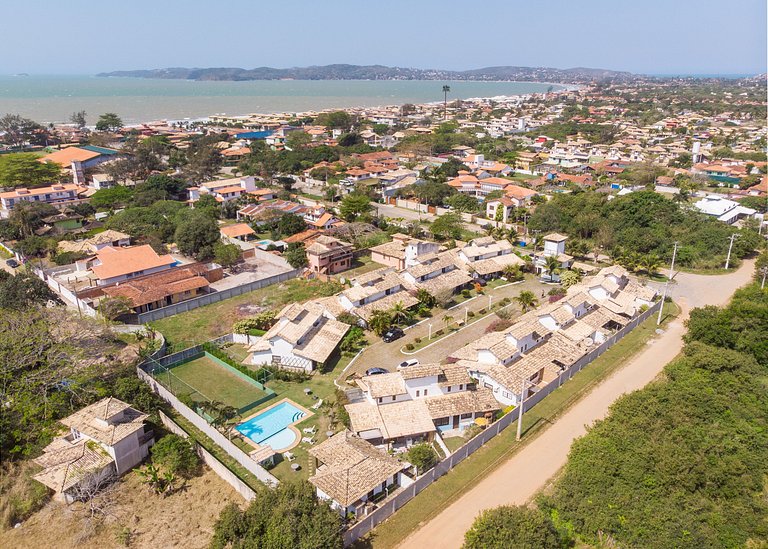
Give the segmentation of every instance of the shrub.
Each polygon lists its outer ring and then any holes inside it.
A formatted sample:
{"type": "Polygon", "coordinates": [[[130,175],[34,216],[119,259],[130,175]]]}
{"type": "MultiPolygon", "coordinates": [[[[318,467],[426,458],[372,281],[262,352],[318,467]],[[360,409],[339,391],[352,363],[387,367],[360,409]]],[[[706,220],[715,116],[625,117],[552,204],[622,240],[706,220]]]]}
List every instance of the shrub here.
{"type": "Polygon", "coordinates": [[[535,547],[539,549],[559,549],[570,545],[567,537],[556,528],[551,518],[541,510],[518,506],[503,506],[484,511],[477,517],[470,530],[466,531],[464,547],[468,549],[474,549],[498,547],[535,547]]]}
{"type": "Polygon", "coordinates": [[[505,297],[500,301],[501,305],[505,306],[510,304],[511,302],[511,298],[507,297],[505,297]]]}
{"type": "Polygon", "coordinates": [[[479,310],[479,314],[482,315],[486,314],[487,312],[488,311],[484,308],[482,308],[479,310]]]}
{"type": "Polygon", "coordinates": [[[410,343],[407,343],[405,346],[406,350],[410,351],[414,350],[415,347],[414,344],[410,343]]]}
{"type": "Polygon", "coordinates": [[[471,297],[471,293],[469,289],[465,289],[461,291],[461,295],[465,298],[469,298],[471,297]]]}
{"type": "Polygon", "coordinates": [[[512,324],[511,320],[502,318],[500,318],[491,322],[488,326],[485,331],[487,333],[495,332],[499,332],[509,328],[512,324]]]}
{"type": "Polygon", "coordinates": [[[265,331],[272,327],[275,321],[275,313],[271,311],[267,311],[258,314],[250,318],[236,322],[233,326],[233,333],[244,334],[249,333],[249,330],[261,330],[265,331]]]}
{"type": "Polygon", "coordinates": [[[513,312],[509,309],[500,309],[495,312],[495,313],[498,317],[503,319],[507,319],[511,318],[513,312]]]}
{"type": "Polygon", "coordinates": [[[170,434],[163,437],[152,446],[150,450],[153,462],[163,468],[166,472],[183,476],[189,477],[199,470],[200,461],[198,456],[189,440],[174,434],[170,434]]]}
{"type": "Polygon", "coordinates": [[[415,343],[418,344],[422,342],[422,339],[420,337],[416,337],[414,340],[415,343]]]}
{"type": "Polygon", "coordinates": [[[472,318],[476,316],[476,313],[474,311],[470,310],[467,312],[467,316],[470,318],[472,318]]]}
{"type": "Polygon", "coordinates": [[[436,336],[442,336],[444,333],[443,329],[439,329],[433,334],[436,336]]]}
{"type": "Polygon", "coordinates": [[[347,324],[351,326],[359,326],[359,318],[354,314],[347,312],[345,312],[339,315],[335,318],[340,322],[347,324]]]}
{"type": "Polygon", "coordinates": [[[424,473],[436,465],[438,461],[437,453],[431,445],[426,443],[421,443],[411,447],[407,454],[407,458],[409,462],[416,466],[418,475],[424,473]]]}

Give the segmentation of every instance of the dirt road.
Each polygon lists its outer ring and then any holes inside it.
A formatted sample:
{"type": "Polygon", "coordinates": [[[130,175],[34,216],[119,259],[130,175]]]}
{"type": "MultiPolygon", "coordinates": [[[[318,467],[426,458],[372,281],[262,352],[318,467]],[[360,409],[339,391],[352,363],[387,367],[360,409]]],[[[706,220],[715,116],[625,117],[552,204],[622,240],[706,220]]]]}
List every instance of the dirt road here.
{"type": "Polygon", "coordinates": [[[684,322],[688,315],[689,307],[709,304],[721,305],[726,303],[735,290],[747,283],[752,275],[755,262],[744,262],[738,271],[724,276],[708,276],[679,273],[672,293],[683,308],[682,314],[669,325],[665,333],[650,342],[647,348],[598,386],[547,429],[492,473],[406,539],[400,547],[419,549],[425,547],[458,548],[462,545],[464,533],[482,510],[506,504],[524,504],[541,489],[552,476],[565,464],[572,442],[586,432],[586,426],[605,416],[611,404],[621,395],[641,388],[654,379],[661,371],[681,350],[684,322]]]}

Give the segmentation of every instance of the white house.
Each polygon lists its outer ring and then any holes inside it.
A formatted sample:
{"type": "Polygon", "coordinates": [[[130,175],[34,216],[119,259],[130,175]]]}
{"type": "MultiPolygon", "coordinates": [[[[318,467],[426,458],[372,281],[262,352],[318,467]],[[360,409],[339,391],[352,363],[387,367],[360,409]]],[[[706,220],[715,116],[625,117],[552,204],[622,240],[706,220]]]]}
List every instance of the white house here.
{"type": "Polygon", "coordinates": [[[298,369],[309,373],[329,359],[349,329],[350,325],[336,321],[324,307],[314,301],[303,304],[289,304],[278,314],[276,322],[260,339],[249,347],[251,354],[247,361],[252,364],[273,364],[285,369],[298,369]]]}
{"type": "Polygon", "coordinates": [[[372,509],[374,504],[399,487],[407,487],[414,481],[408,473],[412,467],[410,463],[398,459],[380,450],[351,432],[345,430],[336,434],[309,450],[310,455],[316,459],[316,473],[308,479],[315,487],[318,498],[331,502],[331,507],[345,517],[350,513],[359,518],[372,509]]]}
{"type": "Polygon", "coordinates": [[[225,202],[236,199],[247,193],[255,192],[257,189],[254,176],[246,176],[222,180],[212,181],[200,184],[199,186],[188,188],[189,198],[189,202],[193,204],[203,196],[207,194],[212,196],[219,202],[225,202]]]}
{"type": "Polygon", "coordinates": [[[545,274],[555,282],[559,282],[559,277],[557,273],[547,273],[547,258],[552,257],[556,258],[559,264],[559,269],[567,270],[573,264],[573,258],[565,253],[565,244],[568,237],[558,233],[552,233],[543,237],[543,253],[535,255],[534,263],[537,273],[541,275],[545,274]]]}
{"type": "Polygon", "coordinates": [[[747,217],[753,217],[757,213],[754,209],[745,207],[736,202],[717,195],[709,195],[694,203],[694,206],[701,212],[714,217],[723,222],[731,225],[740,219],[747,217]]]}
{"type": "Polygon", "coordinates": [[[145,430],[144,421],[148,416],[116,398],[108,397],[86,407],[60,421],[71,430],[66,436],[56,438],[44,449],[44,453],[34,460],[44,469],[33,477],[55,491],[58,497],[69,503],[77,498],[79,488],[85,485],[96,486],[108,477],[121,475],[129,471],[147,457],[149,448],[154,442],[153,432],[145,430]]]}

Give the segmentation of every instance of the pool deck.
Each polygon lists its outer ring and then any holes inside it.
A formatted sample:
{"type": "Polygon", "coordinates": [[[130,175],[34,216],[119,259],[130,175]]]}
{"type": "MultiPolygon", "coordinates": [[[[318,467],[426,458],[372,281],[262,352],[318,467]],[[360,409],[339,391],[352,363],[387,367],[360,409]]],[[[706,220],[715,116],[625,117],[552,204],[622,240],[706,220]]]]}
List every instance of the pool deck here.
{"type": "MultiPolygon", "coordinates": [[[[303,416],[285,427],[293,431],[296,436],[295,442],[288,447],[278,450],[272,449],[277,453],[283,453],[291,450],[301,444],[303,435],[295,425],[305,420],[314,415],[314,413],[296,402],[288,398],[284,398],[263,409],[261,409],[240,421],[238,425],[245,423],[256,417],[281,404],[287,402],[301,411],[306,415],[303,416]]],[[[245,441],[256,449],[260,449],[264,447],[250,439],[248,436],[242,436],[245,441]]]]}

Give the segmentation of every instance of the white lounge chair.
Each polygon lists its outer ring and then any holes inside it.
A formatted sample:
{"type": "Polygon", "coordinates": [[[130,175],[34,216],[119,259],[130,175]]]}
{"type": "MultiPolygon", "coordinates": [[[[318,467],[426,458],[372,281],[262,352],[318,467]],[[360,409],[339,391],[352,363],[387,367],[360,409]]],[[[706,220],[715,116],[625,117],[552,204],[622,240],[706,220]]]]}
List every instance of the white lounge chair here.
{"type": "Polygon", "coordinates": [[[314,435],[317,431],[316,425],[311,427],[308,427],[303,429],[303,433],[307,434],[308,435],[314,435]]]}
{"type": "Polygon", "coordinates": [[[288,451],[289,452],[284,452],[283,455],[287,461],[291,462],[295,460],[295,456],[292,452],[288,451]]]}
{"type": "Polygon", "coordinates": [[[319,399],[311,408],[311,409],[315,410],[319,409],[322,405],[323,403],[323,399],[319,399]]]}
{"type": "Polygon", "coordinates": [[[307,444],[312,445],[316,442],[315,441],[313,437],[302,437],[302,442],[307,444]]]}

